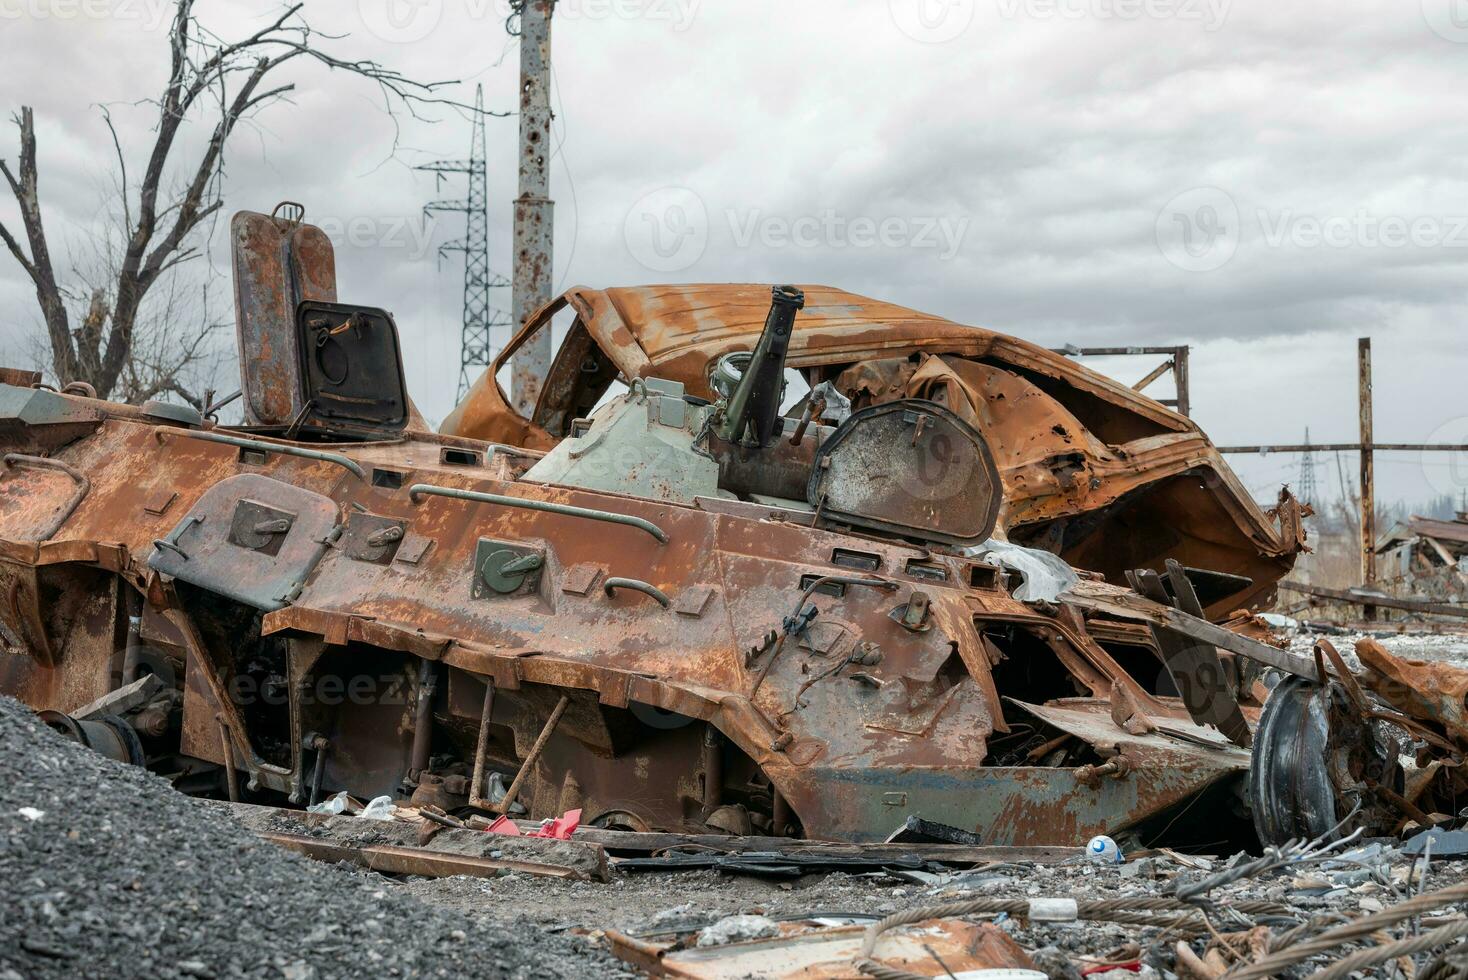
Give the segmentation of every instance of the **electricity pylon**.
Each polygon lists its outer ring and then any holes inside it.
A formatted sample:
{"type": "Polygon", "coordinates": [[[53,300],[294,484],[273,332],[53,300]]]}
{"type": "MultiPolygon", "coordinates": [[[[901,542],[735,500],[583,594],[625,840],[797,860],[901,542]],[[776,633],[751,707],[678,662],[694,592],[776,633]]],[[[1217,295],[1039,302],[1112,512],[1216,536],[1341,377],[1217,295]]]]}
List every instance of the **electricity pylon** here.
{"type": "Polygon", "coordinates": [[[463,252],[465,256],[461,346],[461,365],[457,401],[462,400],[479,370],[490,365],[499,348],[495,343],[494,330],[511,326],[509,317],[500,309],[490,305],[490,290],[509,286],[509,280],[489,268],[487,224],[487,187],[484,112],[482,86],[476,87],[476,105],[469,160],[441,160],[414,168],[444,175],[463,173],[468,175],[468,193],[466,199],[433,201],[425,206],[424,212],[462,212],[466,218],[466,232],[463,238],[447,242],[439,248],[440,259],[449,252],[463,252]]]}
{"type": "Polygon", "coordinates": [[[1300,470],[1297,488],[1297,497],[1302,503],[1314,505],[1318,503],[1317,498],[1318,489],[1316,477],[1314,453],[1308,448],[1311,444],[1308,427],[1306,427],[1304,444],[1307,448],[1301,455],[1300,470]]]}

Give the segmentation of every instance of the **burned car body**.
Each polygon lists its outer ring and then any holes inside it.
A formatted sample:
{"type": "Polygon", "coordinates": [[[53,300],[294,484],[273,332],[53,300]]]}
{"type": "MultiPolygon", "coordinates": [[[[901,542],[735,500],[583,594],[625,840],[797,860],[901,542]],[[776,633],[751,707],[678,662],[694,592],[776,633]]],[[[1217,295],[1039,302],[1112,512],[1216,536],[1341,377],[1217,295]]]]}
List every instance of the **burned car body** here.
{"type": "MultiPolygon", "coordinates": [[[[1263,514],[1195,422],[1113,380],[1026,341],[826,286],[801,286],[807,303],[792,333],[787,366],[813,388],[827,381],[857,407],[908,398],[936,400],[977,429],[992,448],[1004,485],[1000,527],[1011,541],[1056,553],[1071,565],[1101,572],[1113,583],[1124,584],[1126,571],[1174,559],[1199,572],[1199,588],[1208,613],[1219,619],[1240,608],[1265,608],[1303,544],[1297,504],[1287,499],[1273,518],[1263,514]]],[[[440,428],[449,433],[545,450],[569,433],[573,420],[589,413],[616,379],[658,377],[682,383],[689,395],[708,398],[714,366],[723,355],[754,347],[768,303],[767,286],[697,284],[570,290],[533,316],[440,428]],[[575,314],[535,407],[528,418],[516,414],[495,378],[520,345],[568,308],[575,314]]]]}
{"type": "MultiPolygon", "coordinates": [[[[310,250],[249,246],[309,234],[310,227],[247,213],[236,217],[242,348],[295,351],[245,380],[250,424],[232,428],[164,406],[122,406],[22,383],[0,384],[0,686],[83,738],[79,717],[101,716],[125,745],[110,750],[154,767],[187,790],[311,802],[334,790],[545,817],[578,807],[596,827],[780,835],[851,841],[880,839],[911,814],[975,832],[991,844],[1076,843],[1096,833],[1186,832],[1189,809],[1207,835],[1231,817],[1248,826],[1242,780],[1263,695],[1258,664],[1310,673],[1282,651],[1207,621],[1198,588],[1218,580],[1174,562],[1129,590],[1051,559],[1055,583],[991,537],[1017,505],[1013,459],[970,414],[939,398],[876,398],[842,412],[813,396],[799,418],[779,413],[785,366],[805,356],[820,331],[800,325],[822,293],[764,287],[762,323],[753,342],[725,351],[702,398],[661,368],[615,365],[632,384],[589,416],[546,426],[565,437],[543,451],[425,430],[402,386],[396,326],[387,313],[295,291],[310,250]]],[[[1160,418],[1177,430],[1179,476],[1207,463],[1207,441],[1186,423],[1160,418]]],[[[583,356],[583,381],[602,370],[572,336],[560,359],[583,356]]]]}

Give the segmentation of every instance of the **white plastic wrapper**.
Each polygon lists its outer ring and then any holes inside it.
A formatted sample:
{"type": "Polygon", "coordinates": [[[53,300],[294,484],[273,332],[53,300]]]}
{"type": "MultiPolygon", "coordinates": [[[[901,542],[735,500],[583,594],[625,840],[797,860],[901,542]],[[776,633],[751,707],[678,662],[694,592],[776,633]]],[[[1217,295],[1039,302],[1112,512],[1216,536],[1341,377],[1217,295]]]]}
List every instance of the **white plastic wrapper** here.
{"type": "Polygon", "coordinates": [[[346,805],[347,793],[343,791],[308,807],[308,812],[335,815],[343,813],[346,805]]]}
{"type": "Polygon", "coordinates": [[[1059,557],[1049,552],[1024,547],[992,538],[982,544],[966,550],[969,556],[992,562],[1021,575],[1024,583],[1012,593],[1015,598],[1023,602],[1043,601],[1056,602],[1061,594],[1078,583],[1079,578],[1073,569],[1059,557]]]}
{"type": "Polygon", "coordinates": [[[388,821],[393,819],[395,807],[391,796],[380,796],[371,800],[357,816],[361,819],[365,819],[381,821],[388,821]]]}

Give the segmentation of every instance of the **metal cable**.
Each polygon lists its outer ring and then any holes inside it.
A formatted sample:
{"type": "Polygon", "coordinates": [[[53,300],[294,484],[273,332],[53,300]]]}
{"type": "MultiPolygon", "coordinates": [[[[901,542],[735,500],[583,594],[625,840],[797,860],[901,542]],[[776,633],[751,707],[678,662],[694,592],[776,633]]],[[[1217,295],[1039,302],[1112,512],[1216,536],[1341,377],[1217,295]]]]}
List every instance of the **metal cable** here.
{"type": "Polygon", "coordinates": [[[1366,916],[1270,954],[1252,963],[1238,965],[1223,975],[1228,980],[1257,980],[1331,950],[1338,946],[1368,937],[1377,930],[1445,905],[1468,899],[1468,882],[1420,895],[1379,912],[1366,916]]]}
{"type": "MultiPolygon", "coordinates": [[[[1098,919],[1147,927],[1194,928],[1199,932],[1207,930],[1200,912],[1192,905],[1176,898],[1157,896],[1139,897],[1077,902],[1077,919],[1098,919]],[[1149,912],[1182,912],[1182,915],[1161,916],[1142,914],[1149,912]]],[[[860,961],[869,961],[878,938],[884,932],[896,927],[943,917],[1002,913],[1027,919],[1031,906],[1031,899],[978,898],[914,908],[892,914],[866,928],[860,961]]],[[[1277,902],[1240,902],[1230,907],[1244,914],[1267,915],[1282,914],[1288,910],[1277,902]]]]}
{"type": "Polygon", "coordinates": [[[1416,936],[1359,950],[1310,975],[1308,980],[1338,980],[1356,970],[1430,950],[1468,936],[1468,919],[1464,919],[1416,936]]]}
{"type": "Polygon", "coordinates": [[[855,963],[856,969],[863,974],[873,977],[877,980],[934,980],[933,976],[913,973],[892,967],[867,959],[862,959],[855,963]]]}
{"type": "Polygon", "coordinates": [[[1429,962],[1417,976],[1417,980],[1463,980],[1468,977],[1468,944],[1460,944],[1440,953],[1429,962]]]}

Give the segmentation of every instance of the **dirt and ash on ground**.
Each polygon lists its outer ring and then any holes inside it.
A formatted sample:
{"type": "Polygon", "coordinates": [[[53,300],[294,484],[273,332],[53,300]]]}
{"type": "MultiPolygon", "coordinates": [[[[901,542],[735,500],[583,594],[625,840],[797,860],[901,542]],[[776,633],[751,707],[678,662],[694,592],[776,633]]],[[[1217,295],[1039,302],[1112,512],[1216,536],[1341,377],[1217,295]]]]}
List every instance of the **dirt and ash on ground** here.
{"type": "MultiPolygon", "coordinates": [[[[0,910],[0,980],[48,976],[275,977],[299,980],[340,976],[599,977],[634,976],[606,953],[599,936],[610,928],[648,939],[695,931],[733,914],[759,914],[776,920],[843,915],[858,923],[917,906],[975,897],[1100,899],[1161,894],[1175,883],[1210,873],[1161,856],[1111,867],[1082,862],[1060,866],[1012,865],[912,878],[834,873],[784,881],[701,872],[616,873],[610,883],[553,880],[516,873],[497,878],[397,879],[307,860],[257,840],[213,804],[187,799],[141,769],[111,762],[44,729],[24,706],[0,696],[0,877],[8,891],[0,910]]],[[[1409,862],[1388,843],[1358,853],[1359,860],[1247,880],[1223,887],[1212,896],[1221,905],[1264,900],[1282,903],[1298,918],[1327,912],[1366,913],[1394,903],[1414,891],[1409,862]]],[[[1000,916],[998,922],[1054,976],[1074,976],[1132,942],[1155,951],[1143,973],[1170,975],[1171,947],[1155,930],[1097,922],[1039,925],[1000,916]]],[[[1454,660],[1468,652],[1461,638],[1397,638],[1382,641],[1403,656],[1454,660]]],[[[1433,862],[1431,888],[1468,879],[1468,862],[1433,862]]]]}
{"type": "Polygon", "coordinates": [[[619,964],[585,942],[517,919],[511,909],[494,919],[424,902],[411,889],[378,875],[310,861],[267,844],[141,769],[112,762],[47,730],[22,704],[0,696],[0,878],[7,894],[0,904],[0,980],[60,977],[234,978],[422,977],[551,978],[619,975],[619,964]]]}

